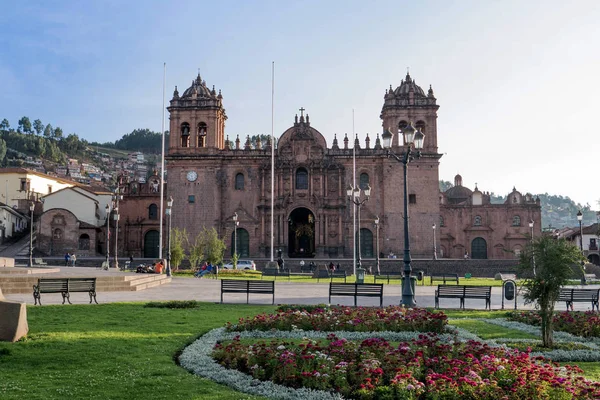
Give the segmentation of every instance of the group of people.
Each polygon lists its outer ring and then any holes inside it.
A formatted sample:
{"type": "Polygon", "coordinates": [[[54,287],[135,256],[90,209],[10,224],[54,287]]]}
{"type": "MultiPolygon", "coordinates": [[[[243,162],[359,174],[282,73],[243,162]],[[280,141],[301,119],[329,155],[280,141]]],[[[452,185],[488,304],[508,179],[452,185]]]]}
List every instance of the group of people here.
{"type": "Polygon", "coordinates": [[[65,266],[69,266],[69,265],[74,267],[76,262],[77,258],[75,253],[71,254],[68,252],[67,252],[64,257],[65,261],[65,266]]]}
{"type": "Polygon", "coordinates": [[[194,277],[201,278],[207,274],[209,274],[213,272],[214,268],[212,264],[205,261],[195,273],[194,272],[194,277]]]}
{"type": "Polygon", "coordinates": [[[155,264],[144,265],[144,264],[139,265],[136,270],[136,273],[155,273],[159,274],[163,273],[164,267],[163,261],[162,260],[158,260],[155,264]]]}

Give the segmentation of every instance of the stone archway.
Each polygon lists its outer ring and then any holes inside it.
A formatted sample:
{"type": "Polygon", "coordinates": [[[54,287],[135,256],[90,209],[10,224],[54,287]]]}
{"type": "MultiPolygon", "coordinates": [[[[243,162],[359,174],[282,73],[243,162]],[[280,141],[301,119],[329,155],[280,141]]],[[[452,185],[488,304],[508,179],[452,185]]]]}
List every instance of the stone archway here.
{"type": "Polygon", "coordinates": [[[297,208],[292,211],[288,218],[288,257],[293,258],[314,258],[316,254],[315,247],[315,218],[313,213],[307,208],[297,208]]]}
{"type": "Polygon", "coordinates": [[[159,232],[156,230],[149,230],[144,236],[144,246],[143,250],[144,258],[158,258],[159,254],[159,232]]]}
{"type": "Polygon", "coordinates": [[[471,244],[471,258],[474,259],[486,259],[488,258],[487,253],[487,244],[486,240],[480,237],[474,238],[471,244]]]}

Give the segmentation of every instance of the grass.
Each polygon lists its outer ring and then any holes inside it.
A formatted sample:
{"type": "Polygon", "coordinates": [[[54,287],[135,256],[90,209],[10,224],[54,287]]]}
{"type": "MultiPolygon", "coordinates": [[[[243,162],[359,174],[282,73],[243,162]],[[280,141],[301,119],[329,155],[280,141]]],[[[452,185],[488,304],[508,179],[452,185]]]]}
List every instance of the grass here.
{"type": "Polygon", "coordinates": [[[447,323],[462,328],[476,335],[485,340],[502,338],[517,339],[539,339],[539,337],[519,330],[511,329],[489,324],[483,321],[471,319],[450,319],[447,323]]]}
{"type": "MultiPolygon", "coordinates": [[[[219,279],[254,279],[261,280],[261,271],[236,270],[219,270],[219,279]]],[[[322,278],[318,280],[307,275],[293,275],[288,278],[284,276],[280,277],[268,276],[262,277],[262,280],[291,281],[295,283],[330,283],[330,278],[322,278]]],[[[468,278],[470,279],[460,278],[460,285],[487,286],[502,287],[502,281],[491,278],[468,278]]],[[[193,271],[181,269],[173,272],[173,276],[188,277],[193,277],[193,271]]],[[[374,283],[374,275],[365,275],[365,283],[374,283]]],[[[401,285],[401,279],[390,279],[389,285],[401,285]]],[[[350,283],[354,283],[355,279],[354,275],[348,275],[346,282],[350,283]]],[[[332,282],[340,283],[344,282],[344,278],[334,278],[332,282]]],[[[387,280],[378,280],[377,283],[388,284],[387,280]]],[[[425,286],[429,285],[429,280],[426,276],[425,281],[425,286]]],[[[435,285],[442,284],[443,282],[434,281],[435,285]]],[[[418,282],[420,287],[423,282],[418,282]]],[[[455,283],[447,283],[451,285],[455,283]]]]}
{"type": "Polygon", "coordinates": [[[201,303],[196,309],[145,308],[143,303],[122,303],[93,306],[88,305],[28,307],[29,334],[25,339],[16,343],[0,343],[0,398],[4,400],[19,399],[168,399],[222,399],[259,398],[241,394],[226,387],[193,375],[176,365],[175,356],[197,337],[211,329],[247,316],[275,310],[273,306],[223,305],[201,303]]]}

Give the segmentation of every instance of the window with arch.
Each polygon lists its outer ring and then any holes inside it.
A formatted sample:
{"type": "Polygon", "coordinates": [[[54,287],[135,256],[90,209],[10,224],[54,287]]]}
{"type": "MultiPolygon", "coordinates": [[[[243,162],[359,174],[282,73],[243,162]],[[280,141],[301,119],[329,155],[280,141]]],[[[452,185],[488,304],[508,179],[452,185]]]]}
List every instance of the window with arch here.
{"type": "Polygon", "coordinates": [[[425,133],[425,128],[426,126],[424,121],[420,120],[415,124],[415,127],[423,133],[425,133]]]}
{"type": "Polygon", "coordinates": [[[61,240],[63,236],[63,232],[61,229],[57,228],[56,227],[53,231],[53,232],[52,236],[54,240],[61,240]]]}
{"type": "Polygon", "coordinates": [[[198,125],[197,130],[197,147],[206,147],[206,143],[207,127],[206,123],[202,122],[201,121],[198,125]]]}
{"type": "Polygon", "coordinates": [[[296,189],[301,190],[307,190],[308,188],[308,171],[304,168],[299,168],[296,172],[296,189]]]}
{"type": "Polygon", "coordinates": [[[81,250],[89,250],[90,248],[90,238],[88,234],[81,234],[78,241],[78,249],[81,250]]]}
{"type": "Polygon", "coordinates": [[[521,220],[520,216],[516,215],[514,215],[512,221],[512,226],[521,226],[521,220]]]}
{"type": "Polygon", "coordinates": [[[249,234],[247,230],[243,228],[238,227],[231,235],[231,253],[232,257],[236,250],[239,257],[249,257],[249,234]]]}
{"type": "Polygon", "coordinates": [[[148,218],[151,220],[157,220],[158,218],[158,208],[156,204],[151,204],[148,209],[148,218]]]}
{"type": "Polygon", "coordinates": [[[476,216],[475,217],[473,223],[474,226],[481,226],[482,224],[482,217],[478,215],[476,216]]]}
{"type": "Polygon", "coordinates": [[[181,147],[189,147],[190,145],[190,125],[186,122],[185,122],[181,124],[180,134],[181,142],[181,147]]]}
{"type": "Polygon", "coordinates": [[[235,179],[235,190],[244,190],[244,175],[241,173],[237,173],[235,179]]]}
{"type": "Polygon", "coordinates": [[[369,185],[369,175],[366,173],[361,173],[360,175],[359,182],[359,186],[361,190],[365,190],[369,185]]]}
{"type": "Polygon", "coordinates": [[[399,122],[398,127],[399,132],[400,134],[402,130],[408,126],[408,122],[404,120],[403,120],[399,122]]]}
{"type": "Polygon", "coordinates": [[[444,220],[443,216],[440,216],[439,219],[439,225],[440,227],[444,227],[445,226],[444,224],[444,220]]]}

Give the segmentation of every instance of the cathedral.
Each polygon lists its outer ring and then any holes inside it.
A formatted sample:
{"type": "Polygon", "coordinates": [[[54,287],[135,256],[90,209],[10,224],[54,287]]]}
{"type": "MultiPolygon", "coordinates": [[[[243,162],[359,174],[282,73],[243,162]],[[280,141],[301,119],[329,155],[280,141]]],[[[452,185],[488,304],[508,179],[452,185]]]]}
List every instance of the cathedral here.
{"type": "MultiPolygon", "coordinates": [[[[360,253],[364,259],[403,253],[404,247],[403,215],[404,185],[403,166],[383,148],[380,136],[334,138],[330,147],[303,107],[296,116],[290,115],[290,127],[277,137],[275,149],[273,212],[271,216],[271,153],[274,143],[251,143],[249,137],[228,137],[225,128],[227,118],[223,95],[212,88],[198,75],[181,95],[176,87],[168,109],[170,116],[170,135],[166,159],[168,182],[168,196],[173,196],[172,226],[187,230],[191,241],[204,228],[215,228],[227,245],[226,258],[236,250],[243,258],[261,258],[271,256],[271,234],[275,248],[289,258],[352,258],[354,245],[354,206],[346,191],[355,184],[363,191],[370,187],[370,196],[361,207],[356,225],[360,239],[360,253]],[[271,218],[275,220],[271,233],[271,218]]],[[[541,217],[539,202],[514,190],[504,205],[489,204],[489,194],[463,187],[461,178],[457,176],[454,187],[443,193],[439,190],[439,165],[442,157],[437,144],[437,100],[431,87],[426,92],[407,74],[398,87],[385,90],[381,112],[382,128],[394,133],[390,150],[400,156],[406,149],[401,130],[411,123],[425,135],[421,156],[408,163],[407,177],[411,249],[413,258],[514,258],[530,238],[528,222],[533,221],[536,232],[540,233],[541,217]]]]}

